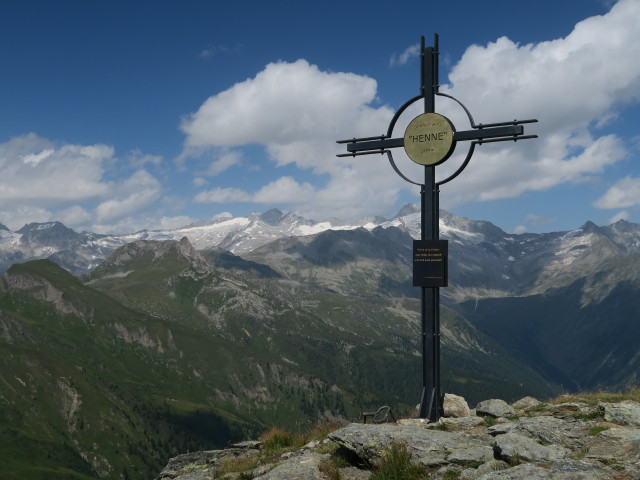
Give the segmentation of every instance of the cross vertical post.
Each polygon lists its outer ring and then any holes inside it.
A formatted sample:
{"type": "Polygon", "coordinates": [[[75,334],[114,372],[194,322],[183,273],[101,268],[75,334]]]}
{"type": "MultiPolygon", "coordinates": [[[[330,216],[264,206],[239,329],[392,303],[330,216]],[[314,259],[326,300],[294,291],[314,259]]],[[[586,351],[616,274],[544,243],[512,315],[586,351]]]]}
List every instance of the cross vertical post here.
{"type": "MultiPolygon", "coordinates": [[[[440,342],[439,287],[423,287],[421,294],[422,377],[422,392],[419,413],[420,418],[427,418],[432,422],[439,421],[441,412],[440,363],[440,342]]],[[[439,240],[439,189],[435,179],[435,165],[425,165],[424,183],[421,187],[421,240],[439,240]]],[[[437,33],[434,37],[434,47],[425,47],[425,38],[421,36],[421,93],[424,97],[424,113],[435,113],[435,93],[437,89],[437,58],[438,38],[437,33]]]]}

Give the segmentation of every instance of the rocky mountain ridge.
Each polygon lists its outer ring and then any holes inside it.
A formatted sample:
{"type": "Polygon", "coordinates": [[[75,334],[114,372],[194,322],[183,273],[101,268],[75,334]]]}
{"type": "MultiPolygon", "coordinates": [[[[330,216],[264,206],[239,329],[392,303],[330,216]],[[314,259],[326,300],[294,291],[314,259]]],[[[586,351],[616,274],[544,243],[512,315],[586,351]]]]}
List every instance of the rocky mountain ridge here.
{"type": "MultiPolygon", "coordinates": [[[[442,292],[458,301],[474,298],[528,295],[567,285],[593,271],[597,271],[613,257],[640,254],[640,225],[622,221],[606,227],[599,227],[590,222],[573,231],[538,234],[508,234],[489,222],[470,220],[442,211],[440,221],[440,237],[450,241],[450,274],[452,287],[442,292]]],[[[219,248],[244,257],[275,241],[311,238],[330,232],[351,232],[361,228],[370,231],[377,229],[398,230],[407,236],[397,244],[402,250],[410,246],[411,238],[420,238],[420,214],[416,205],[406,205],[391,221],[378,217],[349,222],[334,219],[320,222],[307,220],[292,213],[283,213],[276,209],[240,218],[225,216],[179,229],[162,231],[145,231],[122,235],[100,235],[88,232],[77,233],[58,222],[26,225],[16,232],[0,230],[0,272],[12,264],[39,258],[48,258],[75,274],[90,272],[111,252],[121,245],[139,240],[179,240],[186,236],[196,250],[219,248]]],[[[628,269],[621,274],[628,278],[635,273],[628,269]]]]}
{"type": "Polygon", "coordinates": [[[349,424],[305,445],[300,449],[267,454],[260,451],[266,442],[243,442],[225,450],[197,452],[171,459],[156,480],[208,480],[214,478],[268,480],[336,480],[365,480],[371,478],[499,480],[636,480],[640,475],[640,404],[632,400],[614,401],[575,398],[565,402],[543,403],[529,396],[511,404],[495,399],[481,402],[471,411],[462,397],[448,395],[444,401],[445,416],[435,423],[426,423],[420,419],[406,419],[384,424],[349,424]],[[404,453],[408,464],[401,470],[399,453],[404,453]],[[381,475],[383,471],[391,472],[390,463],[394,466],[393,474],[381,475]]]}
{"type": "MultiPolygon", "coordinates": [[[[0,453],[0,461],[20,478],[29,478],[37,470],[47,470],[52,477],[73,471],[74,478],[149,478],[149,472],[157,472],[166,459],[183,451],[219,446],[274,426],[291,428],[321,419],[357,418],[358,411],[386,403],[401,413],[411,409],[419,394],[419,301],[412,298],[350,297],[290,280],[269,267],[217,250],[196,251],[187,240],[140,240],[118,247],[91,275],[81,280],[47,259],[12,265],[0,278],[0,453]],[[45,452],[35,457],[26,454],[31,451],[45,452]]],[[[525,393],[551,395],[558,391],[530,368],[506,358],[510,356],[455,312],[443,307],[442,324],[445,385],[476,397],[494,392],[512,399],[525,393]]]]}

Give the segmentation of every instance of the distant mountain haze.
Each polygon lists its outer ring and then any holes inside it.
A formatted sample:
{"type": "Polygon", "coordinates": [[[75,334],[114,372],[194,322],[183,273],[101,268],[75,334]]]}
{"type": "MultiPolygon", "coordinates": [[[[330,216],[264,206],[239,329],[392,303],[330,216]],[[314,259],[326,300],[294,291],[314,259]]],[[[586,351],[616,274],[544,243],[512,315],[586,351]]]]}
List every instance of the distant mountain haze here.
{"type": "MultiPolygon", "coordinates": [[[[41,469],[60,473],[63,464],[82,478],[141,478],[164,465],[169,456],[195,449],[209,449],[254,435],[273,426],[292,427],[327,419],[358,419],[360,412],[388,404],[399,414],[412,415],[421,389],[420,290],[412,285],[412,239],[419,236],[420,213],[409,204],[394,219],[371,218],[352,223],[335,219],[317,223],[277,209],[245,218],[228,217],[175,230],[142,232],[117,236],[77,233],[58,222],[27,225],[15,232],[0,227],[0,256],[4,272],[0,279],[0,380],[4,384],[0,400],[0,452],[6,465],[25,478],[41,469]],[[36,450],[49,454],[27,455],[36,450]]],[[[491,397],[515,400],[529,394],[544,399],[564,391],[619,389],[639,383],[640,225],[621,221],[603,228],[588,222],[575,231],[540,234],[508,234],[490,223],[461,218],[442,211],[440,237],[449,240],[449,286],[442,289],[442,391],[463,395],[472,403],[491,397]]]]}

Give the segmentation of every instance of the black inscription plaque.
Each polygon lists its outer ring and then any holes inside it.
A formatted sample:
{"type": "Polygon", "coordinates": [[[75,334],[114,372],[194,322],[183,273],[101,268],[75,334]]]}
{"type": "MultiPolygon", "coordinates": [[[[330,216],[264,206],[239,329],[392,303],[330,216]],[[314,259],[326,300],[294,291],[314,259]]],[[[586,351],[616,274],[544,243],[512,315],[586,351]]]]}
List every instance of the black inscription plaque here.
{"type": "Polygon", "coordinates": [[[413,286],[428,287],[446,287],[448,283],[448,240],[413,240],[413,286]]]}

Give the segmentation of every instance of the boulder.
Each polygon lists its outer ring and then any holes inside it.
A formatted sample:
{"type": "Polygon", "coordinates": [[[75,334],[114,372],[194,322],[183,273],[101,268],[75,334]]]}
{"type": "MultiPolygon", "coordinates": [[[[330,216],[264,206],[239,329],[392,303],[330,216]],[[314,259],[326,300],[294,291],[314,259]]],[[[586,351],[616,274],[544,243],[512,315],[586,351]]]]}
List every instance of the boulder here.
{"type": "Polygon", "coordinates": [[[344,448],[352,452],[367,463],[371,465],[379,465],[385,451],[392,444],[402,444],[406,445],[414,463],[433,467],[449,463],[470,462],[478,462],[483,463],[494,458],[491,443],[491,437],[485,434],[475,435],[462,432],[451,432],[418,428],[411,426],[385,424],[381,425],[359,424],[352,424],[331,433],[329,438],[344,448]]]}
{"type": "Polygon", "coordinates": [[[534,462],[555,461],[565,458],[571,451],[567,448],[557,445],[543,445],[531,438],[511,431],[503,435],[497,436],[494,444],[496,453],[499,458],[507,462],[522,461],[534,462]]]}
{"type": "Polygon", "coordinates": [[[527,396],[513,403],[512,406],[517,410],[523,410],[535,407],[541,404],[541,402],[535,398],[530,396],[527,396]]]}
{"type": "Polygon", "coordinates": [[[617,427],[603,431],[592,437],[588,444],[588,452],[585,458],[594,459],[609,464],[618,462],[635,464],[640,466],[640,432],[637,428],[621,427],[617,427]]]}
{"type": "Polygon", "coordinates": [[[608,480],[625,479],[625,476],[608,467],[600,466],[589,462],[576,460],[563,460],[555,463],[535,465],[531,463],[523,464],[504,470],[492,472],[476,478],[478,480],[608,480]]]}
{"type": "Polygon", "coordinates": [[[625,425],[640,426],[640,404],[632,401],[624,401],[619,403],[610,403],[600,402],[599,407],[603,413],[604,419],[609,422],[625,425]]]}
{"type": "Polygon", "coordinates": [[[293,457],[265,474],[255,477],[254,480],[289,480],[293,479],[302,480],[320,480],[320,464],[329,458],[329,454],[321,454],[308,452],[301,455],[293,457]]]}
{"type": "Polygon", "coordinates": [[[503,400],[499,399],[490,399],[479,403],[476,407],[476,412],[478,415],[495,417],[495,418],[502,417],[506,417],[511,415],[515,415],[515,409],[503,400]]]}
{"type": "Polygon", "coordinates": [[[444,417],[453,417],[458,418],[463,417],[467,417],[471,415],[471,411],[466,401],[463,397],[453,394],[446,393],[444,397],[443,405],[444,417]]]}

